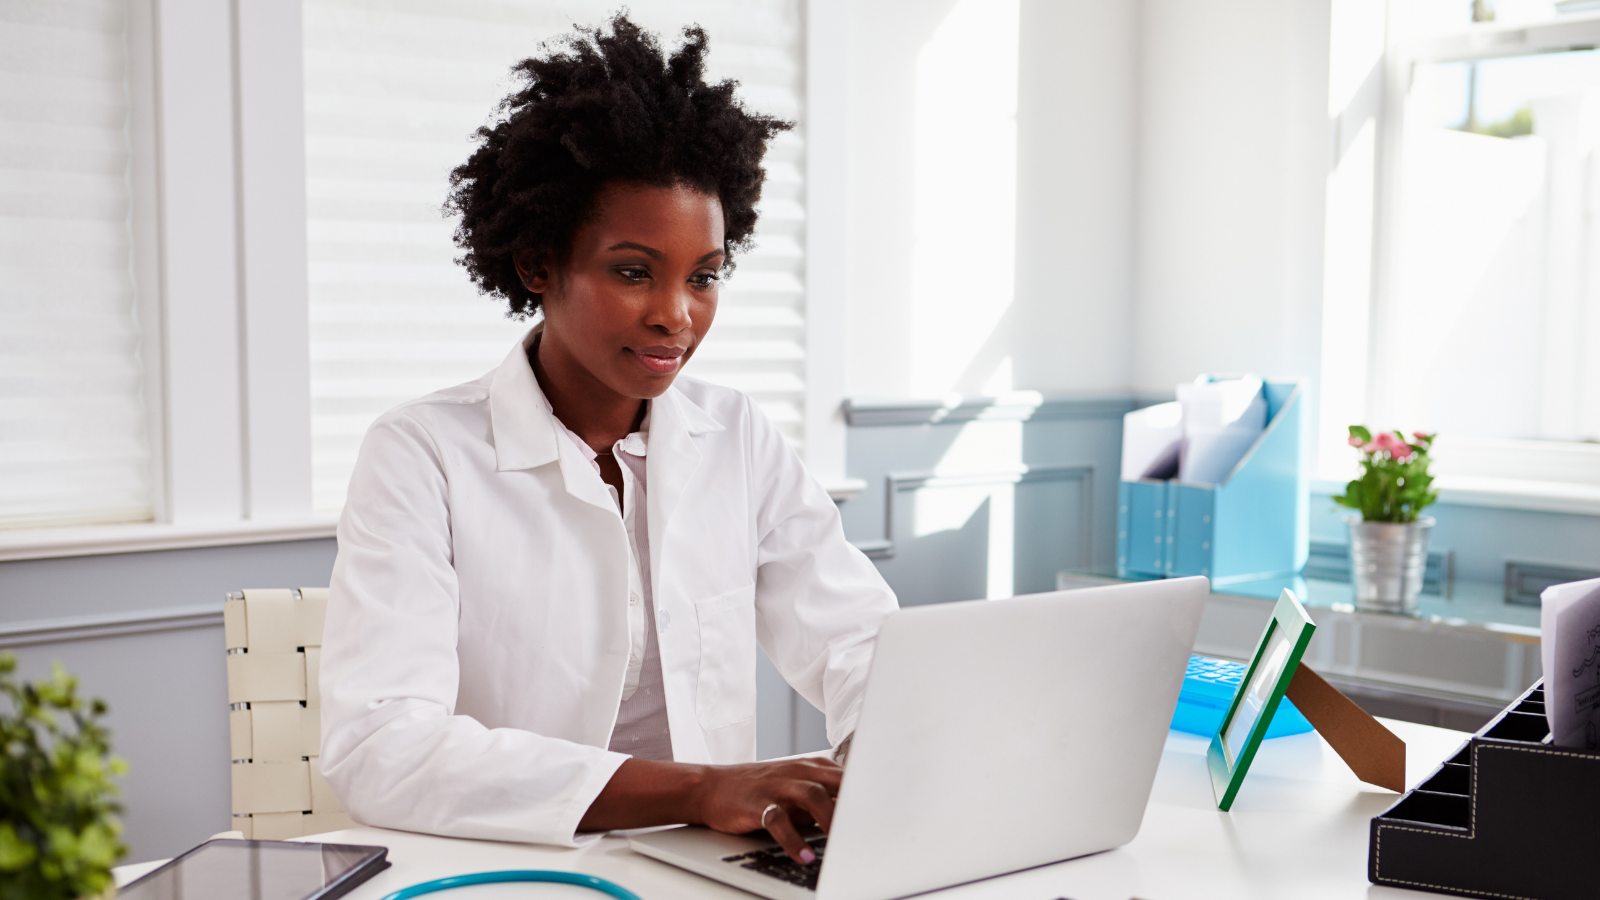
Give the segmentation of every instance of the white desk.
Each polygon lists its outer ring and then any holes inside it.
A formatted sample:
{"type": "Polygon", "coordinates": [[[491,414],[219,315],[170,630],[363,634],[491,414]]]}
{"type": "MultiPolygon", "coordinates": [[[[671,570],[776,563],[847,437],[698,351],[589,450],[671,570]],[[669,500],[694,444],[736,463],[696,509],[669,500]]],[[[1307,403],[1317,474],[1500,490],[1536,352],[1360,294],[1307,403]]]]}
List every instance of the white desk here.
{"type": "MultiPolygon", "coordinates": [[[[1144,900],[1382,898],[1435,896],[1371,885],[1366,878],[1369,820],[1396,800],[1396,794],[1360,783],[1324,741],[1314,733],[1270,740],[1263,745],[1230,814],[1216,811],[1205,760],[1206,740],[1172,731],[1167,742],[1142,829],[1133,843],[1112,851],[925,895],[958,900],[1001,898],[1093,900],[1144,900]]],[[[387,846],[393,866],[346,896],[353,900],[377,900],[395,889],[426,880],[481,870],[540,868],[582,871],[611,879],[649,900],[676,898],[752,898],[748,894],[632,853],[622,838],[608,837],[582,850],[441,838],[373,828],[359,828],[315,837],[319,841],[387,846]]],[[[1407,784],[1413,786],[1466,739],[1465,733],[1400,722],[1384,722],[1407,742],[1407,784]]],[[[440,894],[441,900],[475,900],[601,897],[581,888],[547,885],[493,885],[440,894]]],[[[121,884],[157,864],[123,866],[116,873],[121,884]]],[[[956,847],[929,847],[929,853],[960,852],[956,847]]]]}

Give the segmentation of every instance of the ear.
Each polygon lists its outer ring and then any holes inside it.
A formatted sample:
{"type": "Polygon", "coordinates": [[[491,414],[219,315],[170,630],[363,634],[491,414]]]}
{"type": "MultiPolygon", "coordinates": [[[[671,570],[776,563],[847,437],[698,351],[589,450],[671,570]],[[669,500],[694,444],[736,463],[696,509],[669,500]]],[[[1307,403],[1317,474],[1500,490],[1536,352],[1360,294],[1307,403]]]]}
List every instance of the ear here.
{"type": "Polygon", "coordinates": [[[547,268],[533,251],[523,251],[514,254],[513,261],[519,280],[530,292],[543,294],[549,286],[550,277],[547,268]]]}

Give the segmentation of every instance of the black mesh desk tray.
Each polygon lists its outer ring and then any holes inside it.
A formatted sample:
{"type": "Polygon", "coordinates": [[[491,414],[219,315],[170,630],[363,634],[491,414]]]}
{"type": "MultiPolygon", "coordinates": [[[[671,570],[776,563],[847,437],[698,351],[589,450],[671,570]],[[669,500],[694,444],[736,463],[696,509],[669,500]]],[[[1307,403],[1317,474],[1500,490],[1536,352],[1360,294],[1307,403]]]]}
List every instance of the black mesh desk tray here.
{"type": "Polygon", "coordinates": [[[1540,682],[1498,715],[1424,781],[1370,823],[1369,880],[1379,884],[1467,896],[1520,900],[1595,900],[1600,892],[1591,864],[1600,850],[1600,753],[1550,746],[1540,682]]]}

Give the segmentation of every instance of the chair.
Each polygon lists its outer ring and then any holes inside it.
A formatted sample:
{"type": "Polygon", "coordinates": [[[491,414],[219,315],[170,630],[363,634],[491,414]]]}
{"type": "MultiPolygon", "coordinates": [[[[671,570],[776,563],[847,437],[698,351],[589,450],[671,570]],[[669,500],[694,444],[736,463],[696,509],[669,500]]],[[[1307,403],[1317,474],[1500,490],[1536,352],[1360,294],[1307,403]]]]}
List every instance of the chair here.
{"type": "Polygon", "coordinates": [[[320,715],[318,665],[328,592],[327,588],[245,590],[229,594],[224,605],[231,759],[232,812],[234,828],[247,838],[276,840],[355,827],[322,776],[318,762],[320,743],[320,715]]]}

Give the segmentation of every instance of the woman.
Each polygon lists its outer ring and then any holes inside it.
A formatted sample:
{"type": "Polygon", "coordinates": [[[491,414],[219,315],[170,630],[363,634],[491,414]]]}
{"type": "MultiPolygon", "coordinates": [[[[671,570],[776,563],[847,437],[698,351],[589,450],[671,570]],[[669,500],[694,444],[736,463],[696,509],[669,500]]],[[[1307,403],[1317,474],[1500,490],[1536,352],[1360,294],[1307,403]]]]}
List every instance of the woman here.
{"type": "Polygon", "coordinates": [[[896,600],[870,563],[844,540],[835,506],[755,405],[741,393],[678,376],[713,324],[719,279],[754,230],[766,142],[788,124],[744,111],[730,82],[704,83],[705,33],[694,27],[668,59],[654,39],[620,16],[609,31],[579,31],[557,52],[518,65],[526,86],[505,101],[500,122],[479,132],[480,148],[451,177],[462,262],[483,291],[506,298],[514,315],[543,317],[494,372],[387,412],[366,434],[342,518],[321,662],[322,770],[350,813],[364,823],[448,835],[575,845],[583,832],[684,822],[740,833],[766,827],[798,862],[815,859],[795,825],[829,822],[842,771],[832,760],[755,763],[755,664],[758,639],[787,681],[827,715],[829,740],[837,747],[853,733],[877,628],[896,600]]]}

